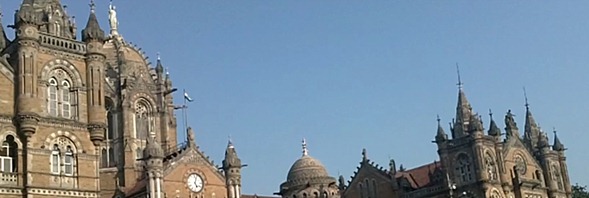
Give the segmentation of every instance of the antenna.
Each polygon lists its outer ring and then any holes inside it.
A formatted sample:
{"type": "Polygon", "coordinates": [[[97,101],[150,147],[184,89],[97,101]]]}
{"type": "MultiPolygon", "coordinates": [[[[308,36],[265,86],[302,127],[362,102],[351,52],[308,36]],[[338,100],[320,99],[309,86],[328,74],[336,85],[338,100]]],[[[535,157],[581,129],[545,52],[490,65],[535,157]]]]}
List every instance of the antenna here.
{"type": "Polygon", "coordinates": [[[457,84],[459,89],[462,89],[463,88],[463,84],[461,80],[460,71],[458,63],[456,63],[456,67],[457,71],[458,82],[457,84]]]}

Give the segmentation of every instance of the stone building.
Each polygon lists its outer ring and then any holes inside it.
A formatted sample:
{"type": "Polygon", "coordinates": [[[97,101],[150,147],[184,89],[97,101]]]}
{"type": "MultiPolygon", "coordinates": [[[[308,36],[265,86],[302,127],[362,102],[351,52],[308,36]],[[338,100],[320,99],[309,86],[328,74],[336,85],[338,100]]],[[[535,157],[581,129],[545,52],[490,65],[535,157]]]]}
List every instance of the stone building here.
{"type": "Polygon", "coordinates": [[[571,185],[566,162],[565,147],[554,132],[554,143],[550,146],[548,138],[536,123],[527,103],[523,136],[521,135],[514,119],[514,115],[509,110],[504,118],[505,128],[503,132],[490,115],[489,128],[485,131],[481,118],[478,114],[474,113],[462,87],[460,86],[456,111],[456,116],[451,124],[451,139],[441,125],[439,120],[434,142],[437,146],[440,160],[408,170],[402,167],[397,168],[395,161],[391,160],[388,168],[384,168],[371,162],[368,158],[364,149],[360,166],[347,184],[341,176],[339,180],[342,197],[353,198],[401,197],[406,198],[445,197],[532,198],[571,198],[571,185]]]}
{"type": "Polygon", "coordinates": [[[4,25],[0,24],[0,128],[0,197],[102,197],[106,198],[119,197],[174,197],[241,198],[241,162],[232,143],[228,144],[222,166],[214,165],[195,143],[193,129],[186,129],[188,139],[178,144],[175,110],[186,107],[173,105],[172,94],[175,90],[159,56],[154,68],[139,49],[125,40],[119,32],[116,9],[111,3],[109,10],[110,33],[105,33],[96,16],[94,2],[92,2],[87,22],[81,31],[81,39],[76,23],[68,14],[59,0],[24,0],[14,15],[14,24],[7,26],[15,29],[15,39],[7,38],[4,25]]]}

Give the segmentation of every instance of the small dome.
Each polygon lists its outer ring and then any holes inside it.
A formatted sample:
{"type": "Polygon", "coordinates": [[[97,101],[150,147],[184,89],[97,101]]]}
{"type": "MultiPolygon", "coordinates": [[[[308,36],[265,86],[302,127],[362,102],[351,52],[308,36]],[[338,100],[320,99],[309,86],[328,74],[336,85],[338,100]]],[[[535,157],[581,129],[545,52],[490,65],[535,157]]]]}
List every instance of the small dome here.
{"type": "Polygon", "coordinates": [[[147,159],[148,158],[162,158],[164,157],[164,153],[162,147],[158,143],[153,140],[153,138],[148,138],[147,144],[144,150],[143,151],[143,158],[147,159]]]}
{"type": "Polygon", "coordinates": [[[287,181],[290,181],[302,179],[308,179],[322,177],[329,177],[328,173],[326,169],[320,161],[308,155],[304,155],[304,156],[297,160],[291,167],[288,173],[287,177],[287,181]]]}

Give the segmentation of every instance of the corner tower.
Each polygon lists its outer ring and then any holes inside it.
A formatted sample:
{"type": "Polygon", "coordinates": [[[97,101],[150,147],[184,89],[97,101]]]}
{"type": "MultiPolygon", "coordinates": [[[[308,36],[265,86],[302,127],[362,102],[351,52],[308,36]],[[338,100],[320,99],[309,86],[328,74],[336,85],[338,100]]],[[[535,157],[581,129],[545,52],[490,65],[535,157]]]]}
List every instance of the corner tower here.
{"type": "Polygon", "coordinates": [[[227,148],[225,153],[225,157],[223,161],[223,169],[224,171],[228,198],[240,198],[241,194],[241,189],[242,185],[241,178],[241,168],[245,165],[242,165],[240,160],[237,154],[234,146],[231,140],[229,140],[227,148]]]}

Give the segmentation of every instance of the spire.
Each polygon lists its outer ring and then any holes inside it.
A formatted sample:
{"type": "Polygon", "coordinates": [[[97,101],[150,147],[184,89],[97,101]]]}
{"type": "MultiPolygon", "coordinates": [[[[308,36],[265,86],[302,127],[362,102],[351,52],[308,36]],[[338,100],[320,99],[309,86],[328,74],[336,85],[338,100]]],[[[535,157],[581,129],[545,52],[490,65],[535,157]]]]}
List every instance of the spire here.
{"type": "Polygon", "coordinates": [[[229,138],[228,143],[225,154],[225,157],[223,161],[223,167],[226,168],[237,167],[241,167],[241,161],[238,156],[235,148],[230,137],[229,138]]]}
{"type": "Polygon", "coordinates": [[[435,139],[436,141],[434,142],[439,143],[445,141],[449,138],[448,137],[440,123],[441,120],[438,114],[437,119],[437,125],[438,123],[437,133],[435,139]]]}
{"type": "Polygon", "coordinates": [[[501,131],[497,126],[493,118],[493,114],[490,108],[489,110],[490,120],[490,124],[488,132],[488,135],[495,136],[501,136],[501,131]]]}
{"type": "Polygon", "coordinates": [[[93,40],[98,40],[96,41],[102,42],[104,38],[105,34],[103,30],[101,28],[98,21],[95,13],[95,9],[96,5],[95,6],[94,0],[91,0],[90,5],[90,12],[91,10],[89,17],[86,27],[82,30],[82,40],[86,42],[93,40]]]}
{"type": "Polygon", "coordinates": [[[362,153],[362,160],[363,162],[367,162],[368,160],[367,156],[367,152],[365,148],[363,148],[362,153]]]}
{"type": "Polygon", "coordinates": [[[302,156],[307,156],[308,154],[308,152],[306,140],[304,137],[302,140],[302,154],[303,152],[302,156]]]}
{"type": "Polygon", "coordinates": [[[557,131],[554,129],[553,131],[554,135],[554,139],[553,150],[558,151],[562,151],[566,150],[564,146],[559,139],[557,135],[557,131]]]}
{"type": "Polygon", "coordinates": [[[538,135],[538,140],[537,140],[538,142],[537,147],[541,149],[544,148],[548,148],[548,150],[550,146],[548,142],[548,138],[546,134],[547,133],[541,132],[540,133],[539,137],[538,135]]]}
{"type": "Polygon", "coordinates": [[[161,62],[160,54],[158,51],[157,56],[157,62],[156,67],[155,69],[158,74],[158,77],[163,77],[164,72],[164,68],[161,62]]]}
{"type": "Polygon", "coordinates": [[[472,112],[472,108],[466,96],[463,88],[463,84],[461,80],[460,72],[458,64],[456,64],[458,79],[458,83],[457,83],[459,91],[458,96],[458,100],[456,110],[456,114],[455,121],[452,133],[453,138],[457,138],[466,135],[466,131],[468,130],[468,126],[471,120],[472,112]]]}
{"type": "Polygon", "coordinates": [[[538,142],[538,138],[540,135],[539,127],[538,126],[534,119],[529,107],[528,99],[525,87],[523,88],[525,101],[526,114],[524,130],[524,140],[527,145],[531,148],[533,148],[537,147],[538,142]]]}

